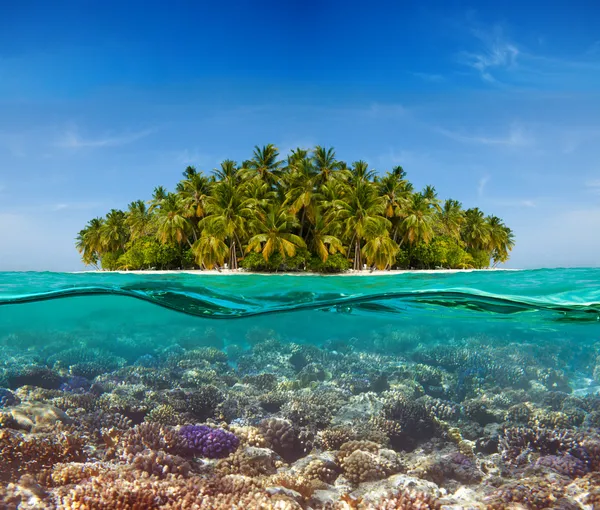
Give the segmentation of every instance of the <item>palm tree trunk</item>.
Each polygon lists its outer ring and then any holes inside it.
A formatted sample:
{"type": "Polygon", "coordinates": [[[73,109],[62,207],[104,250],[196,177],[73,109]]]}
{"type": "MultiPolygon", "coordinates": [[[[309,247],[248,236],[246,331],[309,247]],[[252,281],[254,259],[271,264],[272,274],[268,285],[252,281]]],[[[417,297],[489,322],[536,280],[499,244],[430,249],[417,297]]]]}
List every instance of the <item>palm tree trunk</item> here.
{"type": "Polygon", "coordinates": [[[360,245],[360,241],[357,237],[357,239],[355,243],[355,250],[354,265],[354,269],[359,270],[360,270],[362,266],[360,245]]]}
{"type": "Polygon", "coordinates": [[[232,239],[230,249],[230,256],[229,263],[230,269],[237,269],[236,245],[236,243],[235,239],[232,239]]]}
{"type": "Polygon", "coordinates": [[[304,207],[303,206],[302,213],[300,223],[300,237],[303,238],[303,229],[304,225],[305,215],[306,208],[304,207]]]}

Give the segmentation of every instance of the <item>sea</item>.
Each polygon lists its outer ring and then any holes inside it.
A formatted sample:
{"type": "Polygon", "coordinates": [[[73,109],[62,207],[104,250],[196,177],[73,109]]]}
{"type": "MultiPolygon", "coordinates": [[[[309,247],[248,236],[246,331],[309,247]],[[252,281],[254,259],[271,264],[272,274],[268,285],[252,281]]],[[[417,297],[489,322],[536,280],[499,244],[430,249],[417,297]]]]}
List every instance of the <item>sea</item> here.
{"type": "MultiPolygon", "coordinates": [[[[598,473],[590,445],[584,454],[576,449],[596,442],[600,427],[600,268],[577,268],[344,275],[270,274],[109,273],[0,272],[0,411],[5,415],[21,408],[17,424],[0,420],[0,430],[20,435],[49,433],[45,422],[26,407],[43,405],[57,410],[51,423],[66,422],[75,435],[79,429],[85,444],[78,455],[48,461],[45,465],[16,460],[15,451],[0,448],[0,463],[13,465],[0,479],[6,488],[28,475],[35,478],[39,508],[70,508],[77,490],[88,491],[85,497],[102,499],[90,475],[62,483],[46,483],[41,475],[67,463],[137,465],[128,457],[106,453],[106,443],[90,432],[89,415],[109,423],[108,414],[119,415],[121,435],[150,422],[173,428],[204,424],[237,434],[244,448],[242,427],[263,434],[262,447],[272,449],[282,459],[278,469],[301,469],[299,461],[331,450],[330,461],[335,464],[340,446],[322,439],[332,430],[345,430],[353,440],[372,441],[402,457],[402,467],[360,479],[340,460],[320,490],[336,494],[327,500],[305,495],[298,487],[286,489],[303,497],[270,491],[265,497],[288,501],[292,508],[335,508],[335,501],[355,501],[353,508],[381,508],[369,493],[374,482],[384,484],[401,475],[423,481],[423,492],[462,508],[508,508],[511,501],[529,508],[547,508],[521,502],[514,486],[519,482],[528,492],[552,475],[561,492],[551,497],[571,499],[576,508],[597,508],[585,503],[599,480],[574,490],[572,484],[598,473]],[[437,477],[419,472],[417,466],[446,459],[450,454],[463,455],[481,475],[463,478],[447,470],[437,477]],[[269,436],[269,419],[287,423],[299,438],[311,437],[292,455],[269,436]],[[515,447],[515,429],[521,434],[570,434],[578,448],[547,448],[537,436],[515,447]],[[430,413],[418,419],[436,426],[421,436],[404,415],[415,406],[430,413]],[[215,401],[200,410],[190,404],[196,394],[205,395],[208,386],[215,401]],[[559,467],[572,459],[581,473],[559,467]],[[393,434],[390,423],[405,431],[402,441],[393,434]],[[433,416],[440,405],[453,410],[433,416]],[[467,498],[457,488],[472,487],[467,498]],[[20,423],[23,413],[31,422],[20,423]]],[[[206,469],[195,471],[201,456],[190,456],[191,476],[206,476],[206,469]]],[[[4,501],[20,497],[5,489],[4,501]]],[[[110,426],[97,425],[99,435],[110,426]]]]}

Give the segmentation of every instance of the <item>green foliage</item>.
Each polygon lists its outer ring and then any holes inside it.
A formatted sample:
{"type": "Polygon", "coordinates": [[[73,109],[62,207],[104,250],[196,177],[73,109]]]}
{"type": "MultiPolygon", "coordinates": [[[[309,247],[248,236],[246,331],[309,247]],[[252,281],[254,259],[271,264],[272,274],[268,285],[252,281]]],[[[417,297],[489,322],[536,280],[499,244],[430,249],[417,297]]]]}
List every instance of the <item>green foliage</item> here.
{"type": "Polygon", "coordinates": [[[77,235],[76,246],[85,264],[98,265],[107,270],[202,268],[238,268],[238,259],[242,268],[252,271],[294,271],[341,272],[349,267],[388,269],[481,268],[507,261],[514,244],[514,233],[497,216],[487,216],[478,208],[464,210],[458,200],[440,200],[433,185],[416,192],[400,166],[386,172],[377,172],[364,161],[358,160],[350,166],[337,159],[333,148],[295,149],[285,158],[273,144],[255,147],[252,158],[240,164],[228,159],[210,177],[192,167],[187,167],[173,192],[157,185],[150,201],[137,200],[130,202],[126,211],[114,209],[102,217],[92,219],[77,235]]]}
{"type": "Polygon", "coordinates": [[[253,272],[294,272],[306,270],[309,253],[307,250],[298,250],[294,256],[290,257],[289,256],[284,259],[280,253],[274,253],[267,262],[262,254],[254,252],[248,253],[240,262],[240,267],[253,272]]]}
{"type": "Polygon", "coordinates": [[[308,269],[314,272],[331,274],[340,273],[349,270],[352,266],[351,261],[344,255],[340,253],[337,253],[329,256],[324,263],[318,256],[313,256],[308,262],[308,269]]]}
{"type": "Polygon", "coordinates": [[[396,256],[396,260],[395,264],[394,269],[410,269],[410,254],[408,249],[401,247],[398,252],[396,256]]]}
{"type": "Polygon", "coordinates": [[[101,261],[101,265],[102,269],[111,271],[119,269],[119,259],[122,253],[118,252],[107,252],[103,254],[101,261]]]}
{"type": "Polygon", "coordinates": [[[481,249],[472,249],[469,254],[472,259],[472,266],[477,269],[486,268],[490,266],[490,254],[488,251],[481,249]]]}

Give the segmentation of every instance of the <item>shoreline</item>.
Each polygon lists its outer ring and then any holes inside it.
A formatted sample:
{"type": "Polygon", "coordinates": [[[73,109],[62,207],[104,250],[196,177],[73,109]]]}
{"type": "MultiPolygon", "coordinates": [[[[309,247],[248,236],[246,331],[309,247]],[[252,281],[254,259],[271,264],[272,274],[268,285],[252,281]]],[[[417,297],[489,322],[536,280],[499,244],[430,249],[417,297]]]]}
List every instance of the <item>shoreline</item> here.
{"type": "Polygon", "coordinates": [[[220,270],[119,270],[115,271],[97,270],[78,271],[72,272],[73,274],[92,273],[97,273],[101,274],[108,273],[149,275],[156,274],[160,275],[167,274],[189,274],[201,276],[227,276],[238,275],[281,276],[319,276],[330,277],[341,276],[345,277],[384,276],[390,276],[406,274],[448,274],[461,273],[484,272],[513,271],[521,271],[521,269],[503,268],[489,268],[485,269],[450,269],[406,270],[362,270],[356,271],[352,270],[340,273],[329,274],[327,273],[318,273],[305,271],[301,272],[254,272],[226,269],[220,270]]]}

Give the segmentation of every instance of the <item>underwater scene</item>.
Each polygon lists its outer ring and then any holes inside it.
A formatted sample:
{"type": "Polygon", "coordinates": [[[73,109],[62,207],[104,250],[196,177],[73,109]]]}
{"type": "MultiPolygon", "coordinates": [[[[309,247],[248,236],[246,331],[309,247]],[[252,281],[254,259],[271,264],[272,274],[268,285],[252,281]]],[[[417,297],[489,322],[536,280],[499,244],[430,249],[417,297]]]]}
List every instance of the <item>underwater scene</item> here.
{"type": "Polygon", "coordinates": [[[47,509],[290,509],[600,509],[600,269],[555,269],[549,270],[432,272],[346,276],[154,273],[0,273],[0,508],[47,509]]]}

